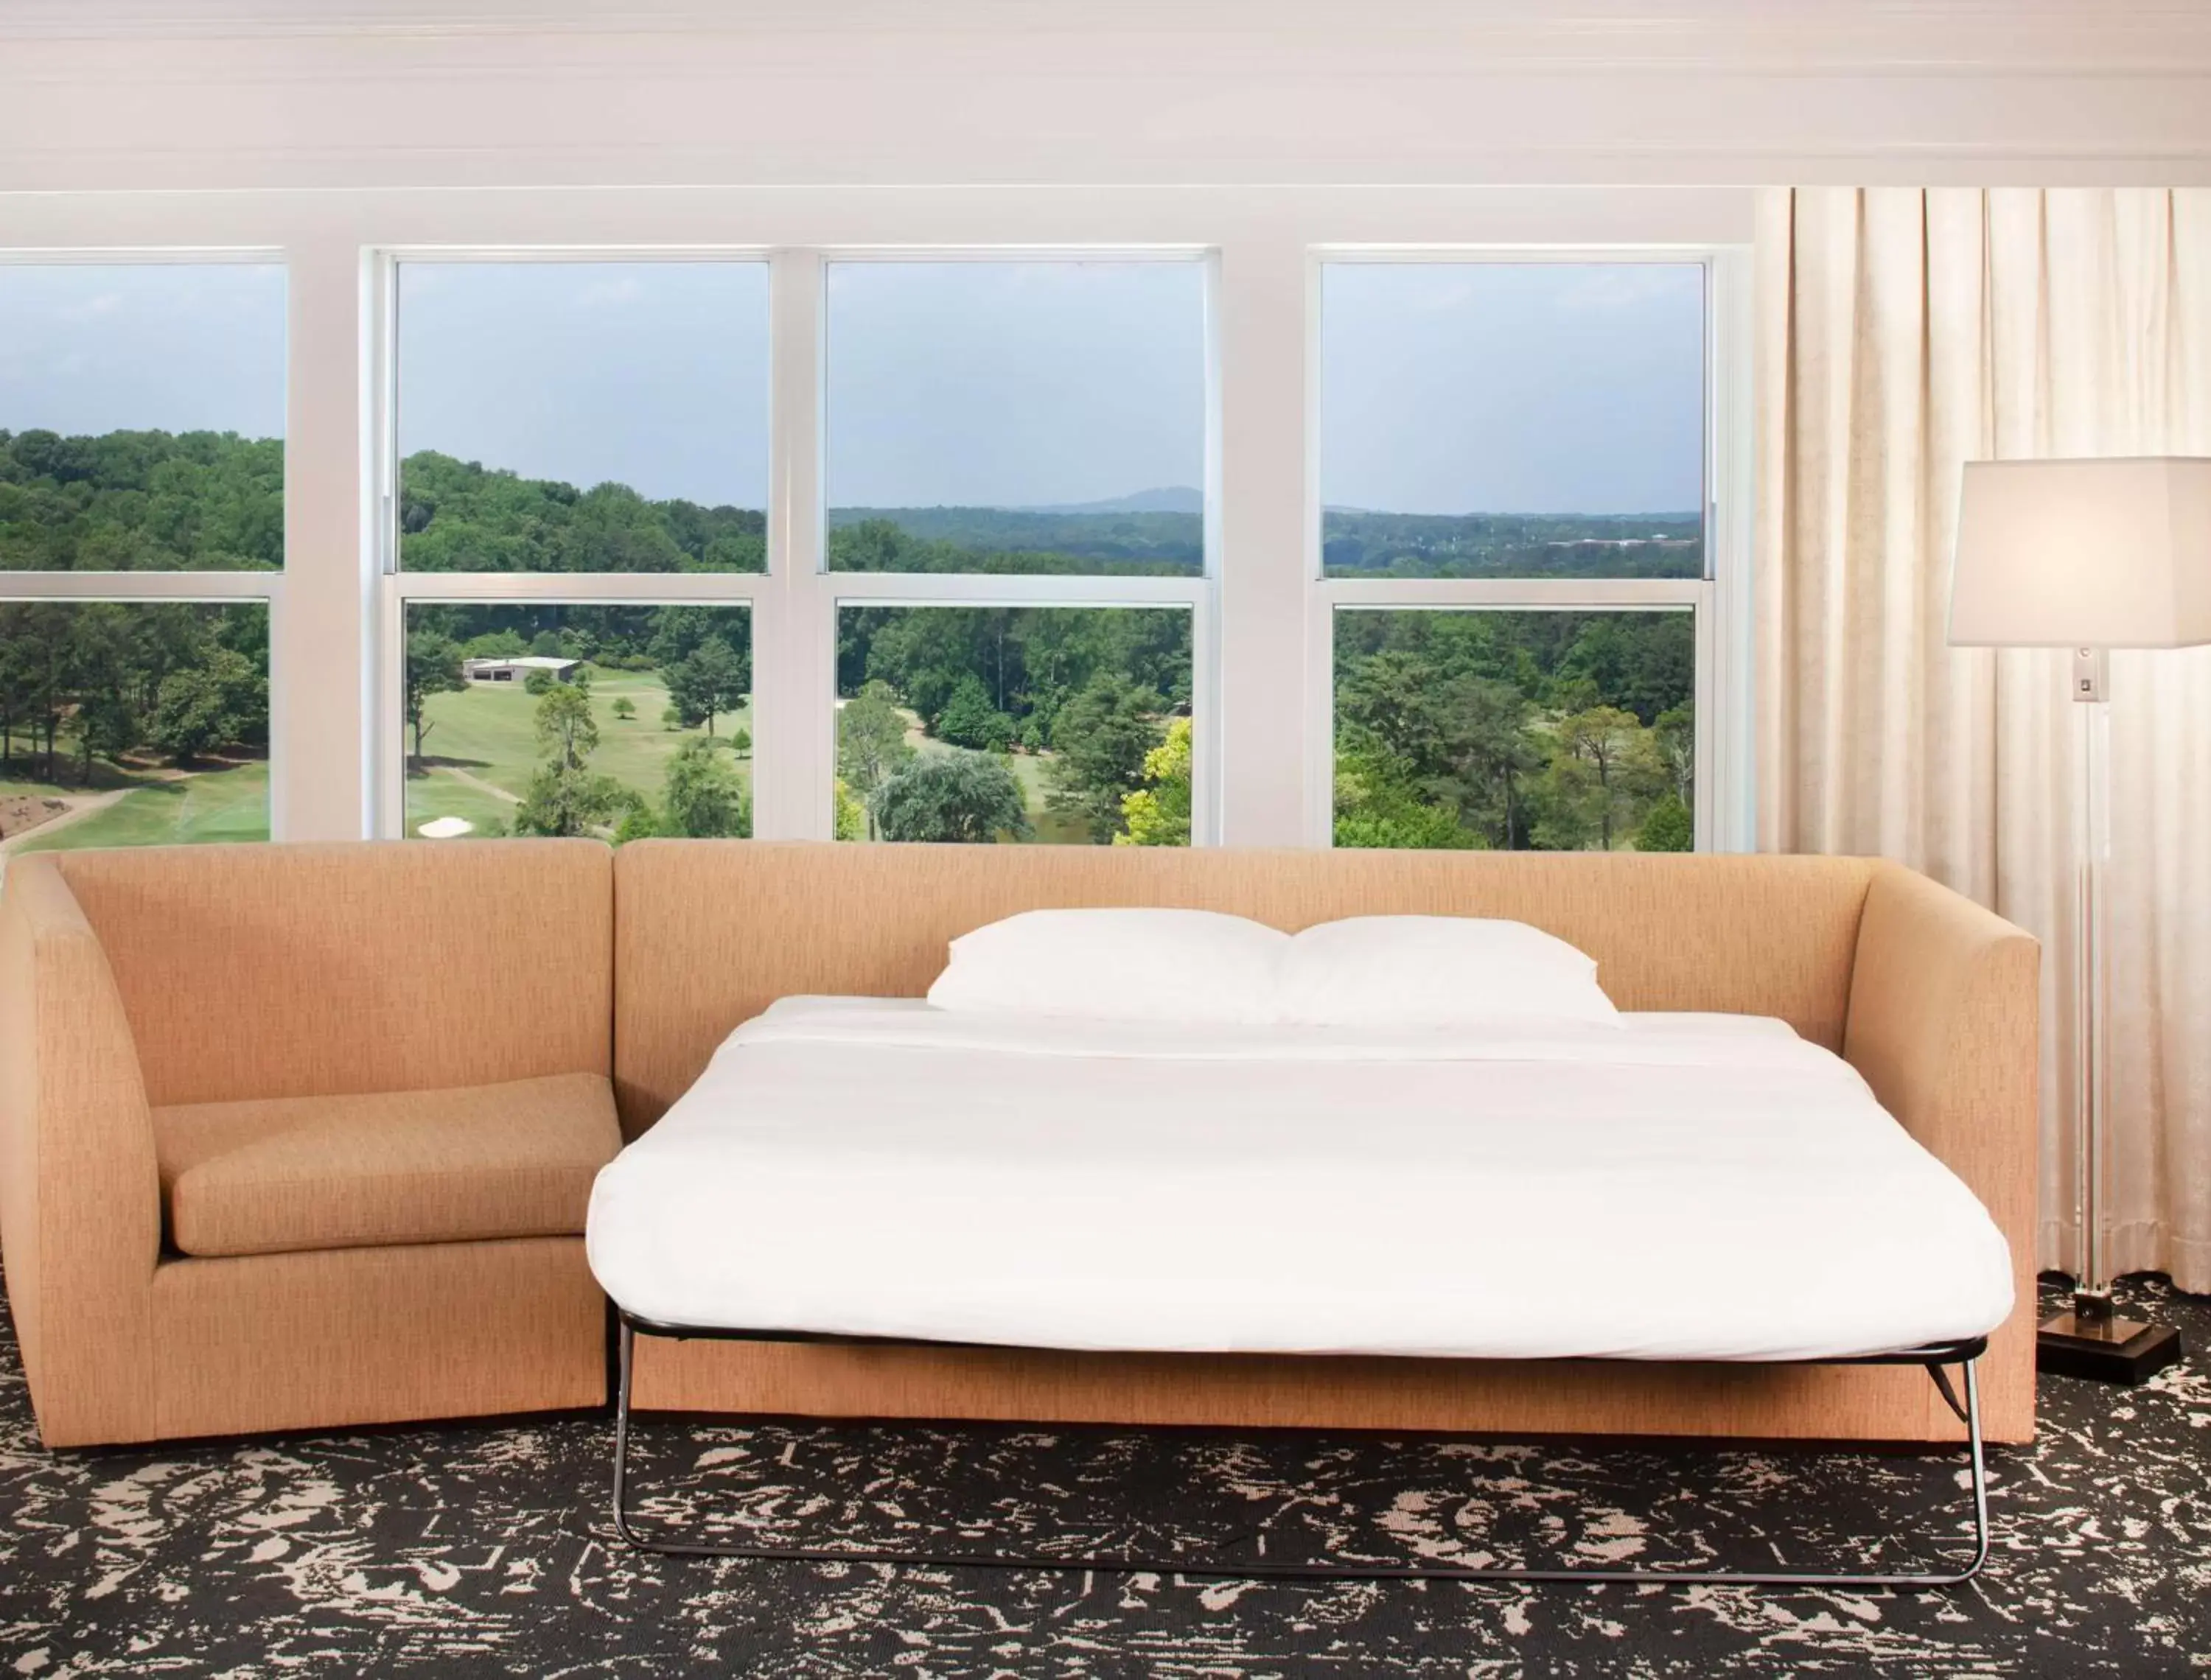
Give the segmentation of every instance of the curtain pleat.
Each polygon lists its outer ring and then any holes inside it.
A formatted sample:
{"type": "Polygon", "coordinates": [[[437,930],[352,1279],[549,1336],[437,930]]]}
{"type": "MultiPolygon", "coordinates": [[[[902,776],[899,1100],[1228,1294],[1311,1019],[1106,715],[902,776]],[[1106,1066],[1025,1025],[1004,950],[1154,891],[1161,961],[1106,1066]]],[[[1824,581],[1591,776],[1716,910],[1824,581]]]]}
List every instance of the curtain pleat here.
{"type": "MultiPolygon", "coordinates": [[[[1767,850],[1882,854],[1927,871],[2034,932],[2044,940],[2043,1265],[2070,1268],[2077,1253],[2070,1175],[2075,1058],[2070,988],[2079,724],[2061,652],[1948,648],[1944,636],[1962,464],[1975,458],[2211,452],[2211,192],[2135,190],[1814,190],[1768,193],[1760,207],[1757,318],[1760,493],[1755,583],[1759,843],[1767,850]]],[[[2111,1259],[2117,1270],[2169,1269],[2181,1288],[2211,1291],[2211,649],[2112,656],[2111,1259]]]]}

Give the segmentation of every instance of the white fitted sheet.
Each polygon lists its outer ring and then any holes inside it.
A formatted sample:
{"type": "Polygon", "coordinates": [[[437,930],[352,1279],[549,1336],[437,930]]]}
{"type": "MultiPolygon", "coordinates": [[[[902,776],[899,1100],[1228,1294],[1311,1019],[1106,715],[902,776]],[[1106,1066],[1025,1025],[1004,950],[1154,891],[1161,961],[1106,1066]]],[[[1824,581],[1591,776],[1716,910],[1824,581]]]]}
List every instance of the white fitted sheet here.
{"type": "Polygon", "coordinates": [[[1477,1033],[1151,1025],[953,1016],[907,1000],[787,999],[731,1034],[695,1086],[597,1177],[587,1224],[592,1271],[620,1307],[661,1323],[1098,1350],[1773,1361],[1847,1357],[1985,1333],[2009,1316],[2014,1285],[2007,1244],[1972,1194],[1881,1109],[1853,1069],[1776,1021],[1711,1015],[1622,1015],[1617,1024],[1477,1033]]]}

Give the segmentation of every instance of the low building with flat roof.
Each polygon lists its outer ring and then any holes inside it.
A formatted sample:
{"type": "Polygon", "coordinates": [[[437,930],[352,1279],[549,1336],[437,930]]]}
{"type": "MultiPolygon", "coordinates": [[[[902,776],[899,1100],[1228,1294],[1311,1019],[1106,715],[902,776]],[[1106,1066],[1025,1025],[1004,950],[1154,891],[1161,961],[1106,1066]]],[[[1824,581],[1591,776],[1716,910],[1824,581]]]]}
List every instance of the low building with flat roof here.
{"type": "Polygon", "coordinates": [[[524,681],[532,673],[543,672],[554,680],[565,683],[572,681],[583,662],[573,659],[538,656],[463,658],[463,676],[470,682],[503,682],[524,681]]]}

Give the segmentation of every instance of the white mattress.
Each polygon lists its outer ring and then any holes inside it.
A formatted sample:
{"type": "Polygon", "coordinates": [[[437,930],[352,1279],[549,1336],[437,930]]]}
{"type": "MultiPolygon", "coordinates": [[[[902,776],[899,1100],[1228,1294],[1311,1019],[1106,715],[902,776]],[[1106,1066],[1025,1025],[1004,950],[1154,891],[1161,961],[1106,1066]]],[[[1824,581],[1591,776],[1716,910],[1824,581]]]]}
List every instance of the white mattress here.
{"type": "Polygon", "coordinates": [[[1486,1035],[1166,1027],[957,1018],[905,1000],[788,999],[735,1031],[694,1087],[597,1179],[587,1226],[591,1266],[619,1306],[663,1325],[771,1329],[1077,1349],[1746,1360],[1831,1358],[1982,1334],[2006,1320],[2014,1301],[2008,1245],[1972,1194],[1881,1109],[1853,1069],[1775,1021],[1724,1016],[1626,1015],[1621,1024],[1486,1035]]]}

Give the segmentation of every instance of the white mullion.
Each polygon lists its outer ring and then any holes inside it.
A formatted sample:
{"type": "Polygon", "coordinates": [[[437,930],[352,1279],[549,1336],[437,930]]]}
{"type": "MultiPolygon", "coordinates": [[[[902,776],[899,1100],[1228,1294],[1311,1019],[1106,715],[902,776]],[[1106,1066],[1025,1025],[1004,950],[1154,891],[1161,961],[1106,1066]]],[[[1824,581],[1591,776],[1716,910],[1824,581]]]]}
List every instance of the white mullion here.
{"type": "Polygon", "coordinates": [[[574,573],[536,571],[497,573],[397,572],[392,578],[394,591],[403,601],[493,603],[538,601],[549,605],[597,605],[746,604],[768,592],[769,580],[757,573],[574,573]]]}
{"type": "Polygon", "coordinates": [[[1330,263],[1445,264],[1514,263],[1534,265],[1700,264],[1711,259],[1715,248],[1702,243],[1565,244],[1502,244],[1487,242],[1457,245],[1430,243],[1411,245],[1372,243],[1335,244],[1314,247],[1316,259],[1330,263]]]}
{"type": "Polygon", "coordinates": [[[1305,809],[1308,789],[1326,751],[1310,736],[1299,691],[1311,684],[1303,657],[1309,595],[1310,510],[1308,472],[1314,311],[1307,246],[1293,228],[1262,224],[1230,228],[1220,247],[1221,456],[1218,711],[1221,841],[1237,846],[1293,846],[1311,838],[1305,809]]]}
{"type": "Polygon", "coordinates": [[[754,834],[770,839],[829,839],[833,833],[835,624],[833,605],[821,570],[824,553],[823,471],[824,264],[818,251],[776,251],[771,257],[771,480],[768,529],[769,577],[754,613],[754,834]]]}
{"type": "Polygon", "coordinates": [[[1754,814],[1753,569],[1754,419],[1751,265],[1747,247],[1716,251],[1709,268],[1711,370],[1710,466],[1711,486],[1707,516],[1708,573],[1711,579],[1711,639],[1699,651],[1700,673],[1708,659],[1712,668],[1712,692],[1699,698],[1695,749],[1699,800],[1697,830],[1700,849],[1748,852],[1756,844],[1754,814]]]}
{"type": "Polygon", "coordinates": [[[1217,845],[1222,840],[1225,795],[1222,714],[1221,583],[1223,553],[1223,399],[1221,356],[1223,292],[1220,252],[1213,250],[1204,258],[1202,354],[1204,388],[1202,552],[1203,592],[1191,615],[1191,701],[1192,771],[1190,844],[1217,845]]]}
{"type": "Polygon", "coordinates": [[[0,571],[0,601],[154,601],[212,602],[275,599],[283,592],[285,573],[275,571],[259,572],[37,571],[0,571]]]}

